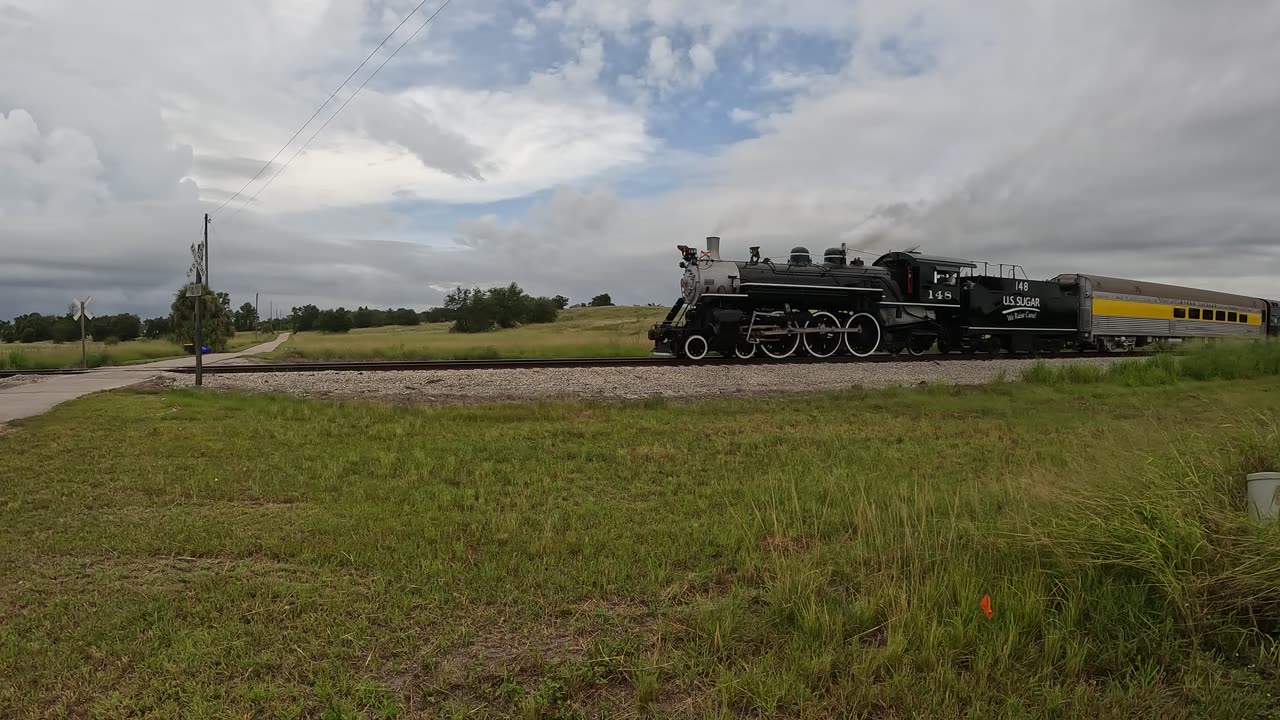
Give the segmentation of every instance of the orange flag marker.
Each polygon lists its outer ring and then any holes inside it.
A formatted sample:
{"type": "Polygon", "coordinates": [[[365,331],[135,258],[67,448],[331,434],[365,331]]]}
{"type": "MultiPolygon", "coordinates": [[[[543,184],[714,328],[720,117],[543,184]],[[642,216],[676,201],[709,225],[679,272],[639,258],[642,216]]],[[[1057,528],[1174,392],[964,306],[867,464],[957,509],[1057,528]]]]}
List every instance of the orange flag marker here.
{"type": "Polygon", "coordinates": [[[990,595],[985,593],[980,602],[980,607],[988,619],[993,619],[993,614],[990,595]]]}

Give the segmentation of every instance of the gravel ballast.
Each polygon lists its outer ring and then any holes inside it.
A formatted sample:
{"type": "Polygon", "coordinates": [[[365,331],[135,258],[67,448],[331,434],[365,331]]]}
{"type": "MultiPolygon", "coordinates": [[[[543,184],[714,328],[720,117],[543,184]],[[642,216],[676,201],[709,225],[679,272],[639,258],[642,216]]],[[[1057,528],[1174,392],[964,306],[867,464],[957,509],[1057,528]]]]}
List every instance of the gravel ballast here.
{"type": "MultiPolygon", "coordinates": [[[[1000,359],[973,361],[947,361],[716,366],[405,371],[301,372],[246,374],[209,374],[204,377],[204,386],[215,389],[281,393],[300,396],[339,399],[361,398],[412,404],[455,404],[532,401],[553,399],[624,400],[655,397],[684,398],[746,394],[759,395],[795,395],[861,387],[868,388],[925,384],[983,384],[997,379],[1016,380],[1036,362],[1106,365],[1116,358],[1073,358],[1048,360],[1000,359]]],[[[164,380],[168,386],[185,387],[195,384],[192,375],[170,375],[164,380]]]]}

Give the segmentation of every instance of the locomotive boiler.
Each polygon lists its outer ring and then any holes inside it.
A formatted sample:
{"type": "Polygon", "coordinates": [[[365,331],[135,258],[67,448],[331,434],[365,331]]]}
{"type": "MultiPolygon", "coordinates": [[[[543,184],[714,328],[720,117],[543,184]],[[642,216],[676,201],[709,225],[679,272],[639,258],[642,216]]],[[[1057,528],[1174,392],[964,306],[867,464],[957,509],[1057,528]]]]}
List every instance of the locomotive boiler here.
{"type": "MultiPolygon", "coordinates": [[[[936,336],[936,309],[955,304],[941,300],[946,291],[937,287],[938,301],[917,301],[905,297],[890,268],[865,264],[860,258],[849,263],[845,248],[829,248],[817,262],[805,247],[795,247],[784,262],[760,257],[759,247],[752,247],[747,261],[731,261],[720,258],[718,237],[709,237],[704,252],[681,244],[681,295],[664,321],[652,327],[649,336],[655,343],[655,354],[700,359],[711,353],[749,358],[758,352],[779,360],[803,352],[820,359],[842,352],[863,358],[883,348],[926,350],[936,336]]],[[[960,267],[952,261],[937,258],[938,283],[931,278],[921,282],[932,292],[946,274],[958,278],[960,267]]]]}

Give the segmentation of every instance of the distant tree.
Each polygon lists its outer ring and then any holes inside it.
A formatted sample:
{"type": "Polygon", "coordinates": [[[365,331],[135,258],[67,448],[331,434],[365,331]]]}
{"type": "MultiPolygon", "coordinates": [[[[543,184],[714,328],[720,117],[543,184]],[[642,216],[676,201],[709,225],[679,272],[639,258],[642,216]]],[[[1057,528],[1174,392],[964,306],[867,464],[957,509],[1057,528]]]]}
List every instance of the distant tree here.
{"type": "Polygon", "coordinates": [[[528,296],[516,283],[507,286],[488,290],[457,288],[447,295],[444,308],[436,315],[453,319],[452,332],[484,332],[499,327],[510,328],[521,324],[554,322],[560,309],[553,298],[528,296]]]}
{"type": "Polygon", "coordinates": [[[416,311],[408,308],[400,308],[394,311],[390,310],[387,311],[387,324],[410,326],[419,325],[420,319],[416,311]]]}
{"type": "Polygon", "coordinates": [[[13,343],[16,339],[13,324],[9,321],[0,321],[0,342],[7,343],[13,343]]]}
{"type": "Polygon", "coordinates": [[[113,337],[120,341],[129,341],[138,338],[142,331],[142,324],[140,319],[135,315],[128,313],[122,313],[93,319],[94,329],[93,335],[95,339],[113,337]]]}
{"type": "Polygon", "coordinates": [[[507,328],[514,327],[526,321],[528,312],[528,305],[531,299],[515,282],[505,287],[490,289],[486,295],[486,301],[492,306],[491,310],[496,322],[500,327],[507,328]]]}
{"type": "Polygon", "coordinates": [[[333,309],[324,310],[319,313],[315,328],[323,332],[336,333],[346,333],[352,328],[352,314],[343,307],[333,309]]]}
{"type": "Polygon", "coordinates": [[[450,309],[444,306],[431,308],[421,314],[423,322],[430,323],[437,323],[448,322],[454,319],[450,309]]]}
{"type": "Polygon", "coordinates": [[[609,294],[607,293],[603,293],[592,298],[590,302],[590,307],[596,307],[613,306],[613,303],[609,294]]]}
{"type": "Polygon", "coordinates": [[[173,330],[171,319],[168,317],[149,318],[143,322],[143,336],[149,339],[158,339],[172,334],[173,330]]]}
{"type": "Polygon", "coordinates": [[[257,310],[252,303],[245,302],[235,312],[233,316],[235,328],[239,331],[251,331],[256,327],[258,319],[257,310]]]}
{"type": "Polygon", "coordinates": [[[553,298],[538,297],[529,299],[527,306],[524,322],[531,324],[550,323],[555,321],[561,308],[557,300],[553,298]]]}
{"type": "Polygon", "coordinates": [[[469,289],[459,287],[453,290],[446,296],[445,305],[453,317],[452,332],[474,333],[491,331],[497,323],[492,304],[488,302],[487,293],[479,288],[469,289]]]}
{"type": "Polygon", "coordinates": [[[230,312],[231,306],[231,299],[228,293],[222,292],[217,292],[216,295],[218,302],[230,312]]]}
{"type": "Polygon", "coordinates": [[[141,336],[142,330],[142,321],[138,315],[130,313],[121,315],[117,324],[117,335],[123,340],[135,340],[141,336]]]}
{"type": "Polygon", "coordinates": [[[15,334],[21,342],[37,342],[52,340],[52,326],[55,319],[53,316],[45,316],[38,313],[31,313],[16,317],[13,322],[15,334]]]}
{"type": "Polygon", "coordinates": [[[196,301],[201,302],[201,311],[202,343],[216,352],[225,351],[228,341],[235,333],[233,315],[230,311],[229,302],[224,303],[219,294],[207,291],[199,298],[187,297],[185,286],[178,291],[171,306],[171,314],[170,318],[176,342],[181,343],[195,342],[195,325],[194,318],[196,301]]]}
{"type": "Polygon", "coordinates": [[[367,307],[363,306],[352,312],[352,325],[356,328],[367,328],[373,326],[373,312],[367,307]]]}
{"type": "Polygon", "coordinates": [[[300,332],[309,331],[315,329],[320,312],[319,308],[312,304],[308,304],[301,307],[294,307],[291,312],[290,319],[290,325],[295,332],[300,332]]]}
{"type": "Polygon", "coordinates": [[[69,314],[60,317],[53,321],[51,328],[51,339],[55,342],[60,343],[78,340],[80,336],[80,326],[78,321],[74,320],[72,316],[69,314]]]}
{"type": "Polygon", "coordinates": [[[552,298],[553,302],[558,309],[562,310],[568,307],[570,302],[569,298],[562,295],[557,295],[552,298]]]}
{"type": "MultiPolygon", "coordinates": [[[[126,341],[135,339],[142,334],[142,322],[136,315],[125,313],[114,315],[106,315],[95,317],[87,323],[88,334],[92,336],[94,340],[103,341],[107,338],[114,338],[118,341],[126,341]]],[[[79,334],[78,323],[75,326],[73,338],[78,340],[79,334]]]]}

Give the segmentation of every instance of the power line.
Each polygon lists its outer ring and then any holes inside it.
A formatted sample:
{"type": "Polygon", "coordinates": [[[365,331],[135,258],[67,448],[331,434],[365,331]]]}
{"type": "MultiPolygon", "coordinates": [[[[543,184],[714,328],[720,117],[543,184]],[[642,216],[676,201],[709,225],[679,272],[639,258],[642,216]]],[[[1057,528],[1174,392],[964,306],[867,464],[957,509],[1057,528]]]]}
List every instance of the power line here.
{"type": "Polygon", "coordinates": [[[215,214],[238,197],[273,164],[284,151],[335,97],[368,62],[406,22],[426,4],[429,0],[423,0],[409,13],[398,24],[327,98],[316,110],[313,114],[291,137],[262,168],[233,195],[216,208],[211,214],[215,214]]]}
{"type": "Polygon", "coordinates": [[[344,102],[290,158],[280,169],[227,219],[232,219],[242,210],[254,201],[316,138],[380,71],[411,41],[437,17],[453,0],[445,0],[428,18],[385,59],[344,102]]]}

